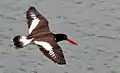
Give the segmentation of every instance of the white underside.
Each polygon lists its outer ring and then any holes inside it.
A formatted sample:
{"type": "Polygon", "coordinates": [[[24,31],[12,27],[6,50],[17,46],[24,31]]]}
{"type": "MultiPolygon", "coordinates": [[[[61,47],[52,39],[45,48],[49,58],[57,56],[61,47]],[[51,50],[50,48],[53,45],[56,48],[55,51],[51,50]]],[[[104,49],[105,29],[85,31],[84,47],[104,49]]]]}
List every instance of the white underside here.
{"type": "Polygon", "coordinates": [[[31,25],[29,29],[29,34],[33,31],[38,24],[40,20],[36,17],[34,13],[31,13],[31,18],[33,18],[32,23],[31,21],[31,25]]]}

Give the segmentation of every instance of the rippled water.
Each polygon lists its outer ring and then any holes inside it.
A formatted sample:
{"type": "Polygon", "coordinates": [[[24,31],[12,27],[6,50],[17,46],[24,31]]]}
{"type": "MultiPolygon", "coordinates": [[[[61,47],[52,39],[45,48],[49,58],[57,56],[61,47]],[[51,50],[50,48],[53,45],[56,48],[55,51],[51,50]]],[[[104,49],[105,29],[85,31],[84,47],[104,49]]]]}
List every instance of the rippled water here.
{"type": "Polygon", "coordinates": [[[120,7],[120,1],[118,0],[28,0],[30,1],[24,0],[4,0],[0,2],[0,73],[119,73],[120,71],[120,39],[120,7]],[[37,10],[38,10],[49,20],[51,31],[55,32],[56,33],[64,33],[68,34],[68,36],[78,42],[80,44],[77,47],[68,43],[69,42],[61,42],[59,43],[61,46],[64,52],[65,57],[67,62],[67,65],[63,66],[58,66],[60,65],[55,64],[45,57],[39,50],[37,46],[31,45],[30,45],[18,50],[15,50],[12,43],[12,38],[17,35],[27,35],[28,31],[25,17],[25,13],[29,6],[35,6],[37,10]]]}

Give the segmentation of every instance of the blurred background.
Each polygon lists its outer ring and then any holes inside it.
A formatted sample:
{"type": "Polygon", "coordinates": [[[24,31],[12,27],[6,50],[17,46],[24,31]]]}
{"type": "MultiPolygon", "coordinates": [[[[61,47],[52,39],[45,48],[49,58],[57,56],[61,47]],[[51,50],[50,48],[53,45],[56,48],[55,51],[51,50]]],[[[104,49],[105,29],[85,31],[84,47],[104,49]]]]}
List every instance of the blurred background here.
{"type": "Polygon", "coordinates": [[[120,71],[120,18],[120,0],[3,0],[1,1],[0,2],[0,73],[119,73],[120,71]],[[63,33],[67,34],[70,38],[76,41],[79,45],[77,47],[65,41],[59,43],[62,48],[63,51],[67,62],[67,65],[62,66],[55,64],[50,60],[43,55],[39,50],[37,46],[33,45],[29,45],[25,47],[18,50],[15,49],[12,42],[13,37],[17,35],[28,35],[28,30],[26,20],[26,10],[31,6],[35,6],[35,8],[45,16],[49,21],[49,25],[52,32],[57,33],[63,33]]]}

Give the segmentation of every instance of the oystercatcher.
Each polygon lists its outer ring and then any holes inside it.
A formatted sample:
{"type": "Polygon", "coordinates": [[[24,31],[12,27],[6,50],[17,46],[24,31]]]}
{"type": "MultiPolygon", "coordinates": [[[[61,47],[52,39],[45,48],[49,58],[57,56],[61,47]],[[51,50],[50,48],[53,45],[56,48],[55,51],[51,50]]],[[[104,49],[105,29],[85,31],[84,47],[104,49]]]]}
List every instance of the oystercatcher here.
{"type": "Polygon", "coordinates": [[[65,34],[53,34],[50,30],[48,24],[48,20],[41,14],[34,8],[36,7],[31,7],[27,10],[26,15],[27,21],[29,32],[28,36],[21,36],[19,35],[14,37],[13,40],[14,44],[16,49],[21,48],[22,48],[27,45],[31,43],[36,44],[43,53],[43,54],[56,63],[62,65],[66,64],[65,57],[64,59],[63,51],[62,51],[60,46],[56,43],[60,41],[66,40],[73,44],[77,46],[77,43],[76,43],[68,38],[67,39],[67,35],[65,34]]]}

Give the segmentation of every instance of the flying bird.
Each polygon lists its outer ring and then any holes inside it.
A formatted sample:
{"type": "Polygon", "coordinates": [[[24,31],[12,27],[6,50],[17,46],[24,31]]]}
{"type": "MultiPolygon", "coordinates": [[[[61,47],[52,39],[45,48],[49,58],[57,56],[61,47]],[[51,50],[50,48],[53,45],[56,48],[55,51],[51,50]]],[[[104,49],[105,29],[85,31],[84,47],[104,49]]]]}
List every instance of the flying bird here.
{"type": "Polygon", "coordinates": [[[35,7],[31,7],[27,10],[26,15],[28,27],[28,34],[29,32],[28,36],[22,36],[18,35],[13,38],[13,42],[16,49],[22,48],[27,45],[31,43],[34,44],[36,44],[39,48],[42,53],[47,57],[53,61],[53,62],[58,64],[61,65],[65,65],[66,63],[63,52],[61,48],[58,44],[57,42],[59,42],[65,40],[66,40],[71,43],[77,46],[78,44],[72,40],[68,38],[66,34],[53,34],[50,30],[48,25],[49,23],[47,19],[40,13],[37,11],[35,7]]]}

